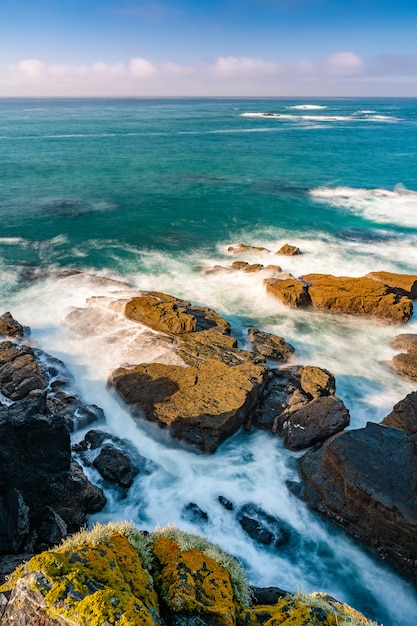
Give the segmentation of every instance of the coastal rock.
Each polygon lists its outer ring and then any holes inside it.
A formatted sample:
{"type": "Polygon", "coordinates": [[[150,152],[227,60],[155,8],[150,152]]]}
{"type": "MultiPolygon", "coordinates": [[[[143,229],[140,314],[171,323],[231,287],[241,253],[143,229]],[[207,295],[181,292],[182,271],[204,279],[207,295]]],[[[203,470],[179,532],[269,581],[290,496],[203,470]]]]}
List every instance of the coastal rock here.
{"type": "Polygon", "coordinates": [[[259,330],[255,328],[250,328],[248,331],[248,338],[252,345],[252,349],[257,353],[261,354],[266,357],[278,360],[287,360],[292,356],[295,351],[294,347],[290,344],[286,342],[284,338],[268,333],[259,330]]]}
{"type": "Polygon", "coordinates": [[[261,508],[252,503],[248,503],[240,507],[237,513],[237,518],[244,531],[256,542],[265,545],[270,545],[277,547],[288,542],[290,537],[290,533],[287,526],[280,520],[262,510],[261,508]]]}
{"type": "Polygon", "coordinates": [[[272,370],[273,376],[263,397],[260,401],[253,417],[253,425],[260,429],[271,430],[281,435],[284,435],[284,424],[292,414],[312,401],[323,396],[333,396],[335,392],[335,380],[333,375],[326,370],[313,366],[306,366],[296,365],[272,370]]]}
{"type": "Polygon", "coordinates": [[[94,460],[93,465],[107,482],[119,485],[120,487],[128,489],[132,484],[135,477],[139,472],[138,468],[134,465],[128,456],[111,444],[107,444],[102,447],[100,452],[94,460]]]}
{"type": "Polygon", "coordinates": [[[326,441],[320,449],[307,452],[299,461],[300,470],[304,485],[304,497],[311,508],[325,515],[343,527],[347,533],[374,549],[384,558],[395,564],[412,576],[416,578],[417,546],[415,539],[417,531],[417,502],[416,498],[417,480],[417,435],[408,436],[402,429],[369,423],[365,428],[343,432],[326,441]]]}
{"type": "Polygon", "coordinates": [[[325,274],[307,274],[300,278],[309,285],[308,293],[314,308],[334,312],[378,317],[384,320],[396,323],[403,323],[409,320],[413,312],[413,306],[412,301],[409,297],[399,294],[396,289],[372,278],[366,277],[355,278],[349,277],[341,277],[325,274]]]}
{"type": "Polygon", "coordinates": [[[391,347],[399,351],[405,351],[405,352],[417,350],[417,334],[405,333],[397,335],[392,339],[390,343],[391,347]]]}
{"type": "Polygon", "coordinates": [[[12,338],[19,340],[23,338],[28,331],[28,329],[24,327],[18,322],[14,319],[10,312],[4,312],[0,317],[0,336],[12,338]]]}
{"type": "Polygon", "coordinates": [[[45,374],[43,368],[37,361],[33,350],[27,346],[19,346],[9,341],[4,341],[0,343],[0,390],[4,395],[12,400],[19,400],[28,396],[31,391],[45,388],[45,374]]]}
{"type": "Polygon", "coordinates": [[[185,364],[192,366],[197,367],[205,361],[210,360],[218,360],[230,366],[238,365],[247,362],[251,362],[255,364],[263,364],[266,359],[262,356],[256,355],[248,351],[237,349],[237,341],[234,337],[213,331],[202,331],[197,333],[191,333],[178,336],[178,342],[176,350],[185,364]]]}
{"type": "Polygon", "coordinates": [[[183,507],[181,515],[182,518],[194,524],[206,524],[209,519],[208,514],[204,511],[194,502],[191,502],[183,507]]]}
{"type": "Polygon", "coordinates": [[[247,245],[243,243],[240,243],[233,246],[229,246],[227,250],[228,253],[232,254],[255,253],[268,253],[272,252],[269,249],[262,247],[247,245]]]}
{"type": "MultiPolygon", "coordinates": [[[[76,530],[84,523],[86,514],[100,510],[105,505],[105,498],[99,489],[90,484],[80,467],[71,462],[70,437],[64,419],[50,414],[46,406],[45,392],[32,392],[27,398],[14,402],[10,407],[0,406],[0,439],[2,447],[0,458],[0,470],[2,494],[15,490],[19,492],[19,498],[15,499],[16,505],[21,495],[20,512],[24,511],[24,506],[28,507],[31,539],[36,545],[36,534],[39,530],[38,523],[42,518],[46,507],[50,507],[61,516],[71,531],[76,530]]],[[[17,513],[14,517],[14,527],[17,533],[22,525],[22,513],[17,513]]],[[[4,546],[5,553],[11,553],[17,548],[13,540],[8,549],[4,546]]]]}
{"type": "Polygon", "coordinates": [[[381,271],[377,272],[369,272],[366,276],[396,290],[397,293],[407,296],[412,299],[417,299],[417,275],[410,275],[381,271]]]}
{"type": "Polygon", "coordinates": [[[323,397],[317,397],[291,414],[285,421],[283,425],[283,430],[286,446],[292,450],[298,450],[306,448],[323,441],[342,430],[350,424],[350,417],[349,412],[341,399],[334,396],[325,396],[323,397]]]}
{"type": "Polygon", "coordinates": [[[6,489],[0,486],[0,554],[15,553],[21,551],[29,535],[29,509],[26,505],[20,491],[14,488],[6,489]]]}
{"type": "Polygon", "coordinates": [[[412,380],[417,381],[417,335],[405,334],[396,336],[391,343],[392,347],[402,350],[406,350],[406,352],[402,352],[399,354],[393,356],[392,361],[394,368],[401,374],[412,380]]]}
{"type": "Polygon", "coordinates": [[[301,280],[294,278],[269,278],[264,280],[264,284],[268,293],[279,299],[282,303],[290,306],[294,308],[308,306],[311,302],[307,285],[301,280]]]}
{"type": "Polygon", "coordinates": [[[302,254],[302,251],[296,246],[286,243],[274,254],[278,255],[282,255],[293,256],[302,254]]]}
{"type": "Polygon", "coordinates": [[[118,369],[112,374],[109,382],[130,407],[133,414],[157,423],[161,427],[168,427],[173,437],[198,448],[203,452],[213,453],[219,444],[238,430],[246,421],[253,410],[266,385],[267,369],[264,365],[257,365],[250,362],[243,362],[231,367],[220,361],[207,359],[197,366],[184,367],[159,364],[145,364],[118,369]]]}
{"type": "Polygon", "coordinates": [[[417,433],[417,392],[412,392],[394,406],[392,412],[381,421],[381,424],[392,427],[403,429],[409,436],[417,433]]]}

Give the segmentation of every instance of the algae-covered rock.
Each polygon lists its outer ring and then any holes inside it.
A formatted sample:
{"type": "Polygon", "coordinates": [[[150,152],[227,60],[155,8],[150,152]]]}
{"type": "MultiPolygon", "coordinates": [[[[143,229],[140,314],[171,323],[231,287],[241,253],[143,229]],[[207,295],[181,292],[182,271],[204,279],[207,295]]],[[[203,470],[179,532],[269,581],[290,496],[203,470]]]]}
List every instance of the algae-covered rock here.
{"type": "Polygon", "coordinates": [[[99,626],[105,625],[136,626],[158,626],[161,622],[159,615],[158,600],[150,574],[145,570],[137,549],[133,544],[139,536],[139,532],[122,525],[111,525],[107,528],[99,527],[94,533],[81,533],[69,542],[56,549],[39,554],[20,567],[0,589],[8,601],[0,621],[1,626],[12,623],[23,626],[37,624],[48,625],[78,625],[99,626]]]}

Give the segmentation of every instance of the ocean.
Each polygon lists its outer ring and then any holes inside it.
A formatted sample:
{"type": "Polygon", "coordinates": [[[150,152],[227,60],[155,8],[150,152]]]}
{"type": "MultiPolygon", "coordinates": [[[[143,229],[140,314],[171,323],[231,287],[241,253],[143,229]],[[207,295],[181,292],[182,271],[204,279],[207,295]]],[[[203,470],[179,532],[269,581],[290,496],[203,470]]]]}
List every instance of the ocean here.
{"type": "MultiPolygon", "coordinates": [[[[171,444],[138,420],[133,419],[106,386],[108,374],[122,363],[165,359],[119,320],[103,318],[80,334],[73,333],[64,319],[75,307],[84,307],[88,298],[136,289],[160,291],[213,308],[229,321],[242,349],[247,347],[247,329],[253,326],[282,336],[296,348],[294,363],[324,367],[336,376],[336,392],[350,410],[352,428],[379,421],[416,386],[392,371],[390,339],[401,332],[417,333],[417,314],[404,327],[389,326],[375,320],[288,309],[266,294],[260,274],[204,272],[216,265],[226,266],[239,259],[266,264],[277,263],[297,277],[311,271],[356,277],[378,270],[417,274],[417,99],[172,99],[0,99],[0,312],[9,311],[32,330],[31,341],[63,361],[72,373],[74,390],[106,411],[106,431],[130,440],[140,453],[156,463],[153,473],[137,477],[126,498],[107,490],[107,507],[88,521],[129,520],[147,530],[170,523],[208,537],[242,560],[251,584],[307,591],[325,591],[388,626],[415,626],[417,611],[417,591],[413,585],[334,526],[312,512],[288,490],[287,481],[297,480],[297,454],[285,449],[281,440],[266,431],[238,432],[210,456],[199,455],[171,444]],[[285,521],[299,537],[297,548],[279,550],[253,543],[230,512],[219,506],[219,494],[240,506],[249,501],[285,521]],[[229,255],[226,248],[240,242],[269,249],[247,258],[229,255]],[[192,501],[208,514],[207,522],[184,518],[184,507],[192,501]],[[286,242],[299,247],[303,254],[291,258],[273,255],[286,242]]],[[[100,476],[89,468],[85,469],[92,481],[100,484],[100,476]]],[[[74,442],[82,439],[86,430],[73,433],[74,442]]]]}

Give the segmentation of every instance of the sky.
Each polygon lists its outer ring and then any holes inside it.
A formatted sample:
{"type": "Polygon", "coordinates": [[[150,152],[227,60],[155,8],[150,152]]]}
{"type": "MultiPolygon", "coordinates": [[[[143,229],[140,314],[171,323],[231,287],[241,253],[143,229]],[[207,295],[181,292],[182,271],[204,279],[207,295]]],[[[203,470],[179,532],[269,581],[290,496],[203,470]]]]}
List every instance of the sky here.
{"type": "Polygon", "coordinates": [[[0,97],[131,97],[192,96],[315,97],[338,96],[417,96],[417,1],[411,0],[164,0],[154,2],[150,0],[0,0],[0,97]]]}

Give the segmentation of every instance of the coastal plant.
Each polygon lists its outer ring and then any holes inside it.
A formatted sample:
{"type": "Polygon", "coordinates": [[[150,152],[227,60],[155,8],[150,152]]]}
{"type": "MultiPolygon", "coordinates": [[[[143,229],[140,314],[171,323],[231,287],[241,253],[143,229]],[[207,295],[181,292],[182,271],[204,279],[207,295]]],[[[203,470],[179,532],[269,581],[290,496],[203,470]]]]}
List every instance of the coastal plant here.
{"type": "Polygon", "coordinates": [[[133,524],[127,521],[121,522],[109,522],[104,525],[100,523],[96,523],[91,530],[83,529],[67,538],[61,543],[60,548],[65,549],[75,550],[82,544],[86,543],[92,546],[96,546],[100,544],[107,545],[111,545],[113,536],[117,534],[125,536],[129,542],[136,550],[140,558],[143,567],[148,573],[152,570],[153,558],[150,543],[146,535],[133,524]]]}
{"type": "Polygon", "coordinates": [[[236,601],[246,607],[250,606],[252,602],[252,591],[247,579],[246,574],[238,560],[217,545],[206,538],[196,534],[183,531],[172,525],[157,528],[149,535],[148,539],[153,545],[158,538],[163,537],[176,542],[182,552],[187,552],[193,550],[197,550],[201,552],[206,556],[212,559],[228,571],[236,601]]]}
{"type": "Polygon", "coordinates": [[[296,593],[287,596],[293,601],[302,603],[312,608],[318,608],[323,610],[326,614],[335,616],[337,626],[380,626],[374,621],[370,620],[360,613],[348,605],[340,602],[336,600],[329,595],[324,593],[315,593],[309,594],[299,591],[296,593]]]}

